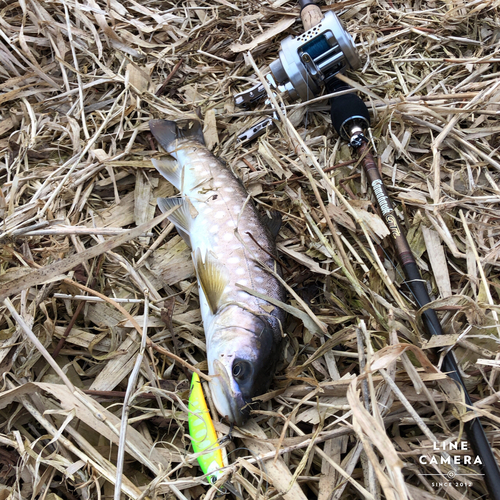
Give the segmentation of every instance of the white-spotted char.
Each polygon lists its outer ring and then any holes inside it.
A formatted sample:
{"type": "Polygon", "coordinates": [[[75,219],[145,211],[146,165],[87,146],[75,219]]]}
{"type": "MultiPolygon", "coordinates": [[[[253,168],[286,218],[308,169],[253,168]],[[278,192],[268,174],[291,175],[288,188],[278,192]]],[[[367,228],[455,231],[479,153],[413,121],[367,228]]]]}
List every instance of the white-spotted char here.
{"type": "Polygon", "coordinates": [[[267,392],[281,354],[283,311],[265,301],[241,290],[238,284],[279,300],[284,301],[284,289],[275,277],[260,266],[259,262],[274,270],[275,240],[269,228],[261,219],[242,184],[225,165],[205,147],[199,122],[193,122],[191,129],[180,129],[175,122],[164,120],[151,120],[150,126],[151,131],[160,144],[173,158],[161,161],[153,160],[154,167],[181,192],[178,197],[157,200],[162,211],[179,206],[169,219],[191,248],[199,286],[200,304],[206,339],[211,391],[217,410],[230,421],[241,425],[249,415],[252,398],[267,392]]]}

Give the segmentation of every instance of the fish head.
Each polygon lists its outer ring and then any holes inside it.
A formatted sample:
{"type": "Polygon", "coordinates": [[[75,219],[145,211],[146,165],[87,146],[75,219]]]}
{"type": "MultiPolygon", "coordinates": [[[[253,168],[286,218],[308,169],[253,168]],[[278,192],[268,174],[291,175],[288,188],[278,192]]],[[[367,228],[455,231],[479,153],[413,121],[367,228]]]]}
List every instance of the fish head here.
{"type": "Polygon", "coordinates": [[[214,322],[208,345],[208,354],[209,374],[212,378],[210,385],[214,403],[219,413],[227,418],[229,422],[241,425],[248,419],[251,410],[255,405],[253,398],[266,392],[272,380],[280,354],[281,335],[275,331],[266,319],[236,306],[231,306],[231,311],[226,318],[222,317],[214,322]]]}

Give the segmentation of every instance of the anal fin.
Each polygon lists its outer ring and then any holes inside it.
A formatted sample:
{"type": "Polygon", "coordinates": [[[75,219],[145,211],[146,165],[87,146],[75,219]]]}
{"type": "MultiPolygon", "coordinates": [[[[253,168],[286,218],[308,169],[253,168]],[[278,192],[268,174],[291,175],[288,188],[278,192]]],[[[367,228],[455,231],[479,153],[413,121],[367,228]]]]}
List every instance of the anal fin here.
{"type": "Polygon", "coordinates": [[[198,279],[209,306],[214,315],[220,306],[224,290],[229,281],[226,267],[209,252],[207,252],[203,261],[201,249],[197,249],[194,254],[193,258],[198,279]]]}
{"type": "Polygon", "coordinates": [[[172,157],[169,159],[165,159],[159,160],[152,158],[152,164],[161,174],[164,177],[175,187],[179,190],[181,190],[182,184],[182,169],[178,162],[172,157]]]}

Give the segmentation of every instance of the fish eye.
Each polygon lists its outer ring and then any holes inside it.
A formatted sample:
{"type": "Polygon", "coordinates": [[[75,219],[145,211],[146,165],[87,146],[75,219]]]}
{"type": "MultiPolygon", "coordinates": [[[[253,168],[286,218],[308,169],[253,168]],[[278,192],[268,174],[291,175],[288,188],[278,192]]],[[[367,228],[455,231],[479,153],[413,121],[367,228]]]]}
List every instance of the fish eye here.
{"type": "Polygon", "coordinates": [[[233,376],[237,379],[243,380],[247,378],[251,373],[251,367],[249,363],[244,361],[238,361],[233,364],[232,370],[233,376]]]}

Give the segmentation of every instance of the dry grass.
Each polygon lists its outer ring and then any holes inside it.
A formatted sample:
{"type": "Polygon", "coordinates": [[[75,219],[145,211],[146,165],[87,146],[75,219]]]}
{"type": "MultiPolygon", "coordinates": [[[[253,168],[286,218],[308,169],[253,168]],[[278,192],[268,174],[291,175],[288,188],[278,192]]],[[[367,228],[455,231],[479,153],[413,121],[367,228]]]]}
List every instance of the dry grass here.
{"type": "MultiPolygon", "coordinates": [[[[263,104],[250,112],[234,108],[233,95],[258,81],[251,60],[263,71],[276,56],[283,35],[302,32],[296,2],[181,2],[94,0],[86,2],[26,0],[0,3],[0,148],[3,156],[0,165],[0,354],[0,498],[95,499],[113,497],[121,414],[128,415],[127,442],[121,490],[132,498],[200,498],[207,490],[189,445],[186,403],[191,366],[206,371],[206,351],[190,252],[165,218],[153,221],[157,196],[173,195],[173,188],[152,168],[150,158],[157,148],[147,128],[148,119],[190,117],[197,106],[205,117],[205,133],[214,150],[244,182],[262,211],[274,208],[283,214],[278,243],[295,316],[289,316],[285,354],[270,393],[262,398],[261,410],[225,449],[229,476],[245,498],[388,498],[393,499],[480,498],[485,485],[471,466],[424,465],[420,457],[442,456],[433,450],[433,443],[462,437],[463,398],[436,368],[440,359],[423,338],[420,318],[405,287],[364,178],[349,149],[331,130],[327,101],[320,99],[311,104],[285,103],[289,123],[250,145],[237,145],[236,136],[268,113],[263,104]],[[318,163],[339,190],[334,193],[317,173],[318,163]],[[123,393],[135,365],[131,399],[123,393]],[[325,215],[335,224],[333,235],[325,215]]],[[[354,37],[365,62],[361,71],[347,75],[369,104],[373,118],[373,139],[391,192],[447,334],[440,346],[454,346],[473,400],[498,457],[500,446],[499,366],[500,148],[500,20],[497,1],[453,2],[348,1],[333,5],[354,37]]],[[[216,428],[224,435],[228,426],[219,421],[216,428]]]]}

